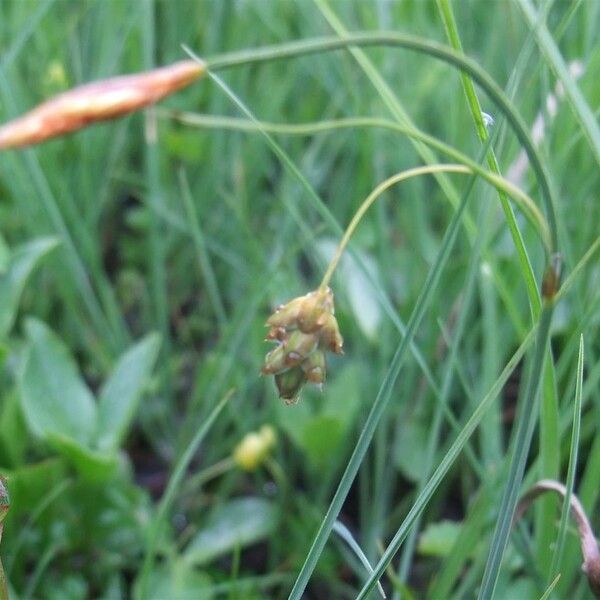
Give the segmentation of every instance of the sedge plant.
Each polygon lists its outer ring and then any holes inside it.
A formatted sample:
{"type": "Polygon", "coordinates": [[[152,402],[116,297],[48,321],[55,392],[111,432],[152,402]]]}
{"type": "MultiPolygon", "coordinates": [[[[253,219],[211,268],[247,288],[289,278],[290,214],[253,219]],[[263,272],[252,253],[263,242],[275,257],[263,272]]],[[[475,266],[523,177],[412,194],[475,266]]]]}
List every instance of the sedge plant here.
{"type": "MultiPolygon", "coordinates": [[[[342,32],[335,36],[249,49],[179,64],[185,73],[170,92],[207,74],[243,112],[246,119],[188,115],[176,110],[152,113],[188,124],[259,132],[287,170],[298,180],[327,225],[341,240],[317,288],[280,306],[269,318],[267,338],[276,345],[263,362],[262,374],[273,376],[280,396],[288,403],[296,402],[306,382],[323,386],[327,375],[326,354],[342,354],[343,335],[334,304],[335,274],[345,250],[352,252],[351,240],[370,207],[394,185],[423,176],[432,176],[445,189],[453,189],[452,173],[470,177],[464,193],[453,198],[454,213],[428,275],[395,350],[352,453],[290,593],[292,598],[302,598],[332,530],[348,541],[354,539],[337,519],[373,439],[379,444],[378,431],[409,352],[414,351],[416,332],[431,305],[431,299],[462,227],[472,241],[479,233],[466,208],[477,179],[485,180],[497,192],[517,254],[531,312],[531,327],[522,326],[520,345],[462,426],[448,409],[448,419],[456,436],[436,468],[428,469],[416,496],[402,519],[394,519],[395,534],[374,561],[352,543],[367,573],[359,598],[366,597],[388,571],[391,582],[398,581],[391,563],[453,466],[525,353],[532,349],[510,453],[504,458],[505,490],[497,509],[499,516],[485,565],[480,566],[484,578],[478,594],[484,599],[494,595],[523,478],[535,425],[541,385],[552,388],[553,360],[549,347],[553,310],[580,271],[595,258],[599,244],[591,246],[561,290],[561,237],[556,211],[557,199],[543,158],[514,104],[482,67],[464,55],[449,2],[439,1],[451,48],[419,37],[394,33],[342,32]],[[333,119],[295,125],[262,122],[218,79],[220,71],[338,50],[349,50],[362,68],[377,82],[376,71],[362,53],[365,47],[400,48],[433,57],[461,73],[472,116],[483,147],[478,161],[400,119],[393,95],[385,96],[387,105],[392,107],[393,120],[374,118],[333,119]],[[363,201],[344,232],[273,134],[307,135],[357,127],[380,128],[407,136],[422,149],[444,153],[455,163],[443,164],[425,159],[425,166],[408,168],[380,182],[363,201]],[[497,106],[496,122],[506,120],[525,149],[542,197],[541,208],[528,193],[501,176],[472,82],[476,82],[497,106]],[[542,280],[538,284],[518,221],[521,214],[537,235],[545,262],[542,280]]],[[[158,81],[161,71],[150,72],[98,85],[86,86],[40,108],[0,130],[0,143],[7,147],[37,142],[104,118],[111,118],[159,100],[165,91],[133,98],[150,75],[158,81]],[[115,110],[113,102],[124,103],[115,110]]],[[[225,399],[212,408],[211,400],[233,396],[218,392],[237,360],[237,350],[219,355],[216,377],[191,401],[187,426],[193,429],[202,415],[205,423],[194,435],[185,434],[174,459],[175,466],[151,524],[136,590],[141,598],[148,592],[170,512],[186,471],[212,423],[225,406],[225,399]]],[[[189,225],[172,219],[182,231],[191,231],[199,263],[209,285],[210,302],[220,328],[233,331],[230,349],[245,341],[244,314],[230,324],[229,306],[221,299],[186,177],[180,178],[189,225]]],[[[229,475],[234,464],[251,473],[272,449],[273,437],[268,433],[250,434],[238,448],[188,484],[191,489],[199,489],[218,475],[229,475]]],[[[153,260],[165,262],[161,233],[159,159],[155,145],[146,158],[146,174],[151,181],[153,260]]],[[[519,4],[528,21],[536,26],[535,35],[555,69],[565,77],[564,67],[527,1],[519,4]]],[[[169,333],[165,289],[160,288],[165,277],[164,264],[155,266],[153,285],[165,335],[169,333]]],[[[583,125],[591,121],[580,93],[569,85],[569,99],[583,125]]],[[[91,290],[86,291],[98,331],[103,329],[103,317],[91,290]]],[[[555,571],[560,561],[565,530],[562,526],[559,548],[552,563],[549,585],[556,585],[555,571]]],[[[545,466],[554,460],[546,448],[552,425],[543,426],[545,466]]],[[[340,28],[325,0],[317,3],[332,25],[340,28]]],[[[150,47],[155,43],[151,35],[145,37],[147,69],[152,67],[150,47]]],[[[264,297],[258,290],[253,298],[252,311],[257,311],[264,297]]],[[[591,145],[597,144],[597,127],[585,132],[591,145]]],[[[152,13],[146,12],[144,22],[151,22],[152,13]]],[[[282,487],[290,487],[281,474],[282,487]]],[[[573,484],[571,476],[565,504],[573,484]]],[[[378,92],[385,92],[380,80],[378,92]]],[[[547,402],[543,410],[553,409],[547,402]]],[[[118,345],[119,335],[111,343],[118,345]]]]}

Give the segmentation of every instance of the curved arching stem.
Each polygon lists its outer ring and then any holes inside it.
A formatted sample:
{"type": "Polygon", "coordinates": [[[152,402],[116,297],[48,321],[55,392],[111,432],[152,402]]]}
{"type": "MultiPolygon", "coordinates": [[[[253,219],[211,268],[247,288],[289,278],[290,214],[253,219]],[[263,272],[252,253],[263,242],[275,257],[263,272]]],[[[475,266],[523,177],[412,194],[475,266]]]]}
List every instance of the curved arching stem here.
{"type": "MultiPolygon", "coordinates": [[[[469,166],[458,164],[435,164],[413,168],[396,174],[382,182],[368,195],[354,215],[337,247],[336,251],[330,262],[319,287],[323,290],[327,287],[343,253],[358,225],[367,211],[382,194],[391,187],[396,184],[414,177],[442,172],[449,173],[478,174],[469,166]]],[[[505,188],[500,184],[509,183],[499,177],[497,182],[494,178],[488,180],[493,186],[505,188]]],[[[510,193],[515,191],[509,188],[510,193]]]]}
{"type": "MultiPolygon", "coordinates": [[[[216,71],[256,62],[263,62],[295,57],[357,46],[385,46],[400,47],[426,54],[452,65],[471,76],[496,104],[511,126],[527,154],[541,189],[550,233],[549,255],[557,253],[558,238],[553,196],[548,175],[538,152],[521,117],[503,91],[487,72],[471,59],[444,45],[415,36],[390,32],[360,33],[347,34],[344,38],[334,37],[325,37],[286,43],[219,55],[202,61],[210,71],[216,71]]],[[[187,49],[194,58],[200,59],[187,49]]]]}

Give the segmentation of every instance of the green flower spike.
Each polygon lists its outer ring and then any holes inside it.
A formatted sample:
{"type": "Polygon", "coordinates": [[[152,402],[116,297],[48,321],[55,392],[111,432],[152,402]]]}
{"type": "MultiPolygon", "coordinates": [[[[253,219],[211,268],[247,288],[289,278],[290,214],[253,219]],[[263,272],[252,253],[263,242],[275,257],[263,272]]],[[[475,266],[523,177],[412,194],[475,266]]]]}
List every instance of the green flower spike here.
{"type": "Polygon", "coordinates": [[[325,381],[326,373],[325,351],[330,351],[337,354],[342,354],[343,341],[334,314],[334,305],[333,294],[330,288],[324,287],[292,300],[286,304],[279,307],[266,323],[269,328],[266,339],[277,342],[277,346],[266,355],[262,373],[266,375],[274,375],[280,397],[290,404],[296,402],[300,391],[306,381],[319,385],[325,381]]]}

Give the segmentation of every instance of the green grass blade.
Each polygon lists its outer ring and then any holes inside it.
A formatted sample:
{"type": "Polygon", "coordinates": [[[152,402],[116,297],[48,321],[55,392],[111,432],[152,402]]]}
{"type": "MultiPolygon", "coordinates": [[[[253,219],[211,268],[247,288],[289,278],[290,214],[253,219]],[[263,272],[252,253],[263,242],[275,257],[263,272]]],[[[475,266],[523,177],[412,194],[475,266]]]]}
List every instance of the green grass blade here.
{"type": "MultiPolygon", "coordinates": [[[[458,210],[453,216],[452,220],[445,234],[436,260],[429,272],[407,326],[406,334],[401,341],[392,359],[390,366],[367,418],[349,461],[325,516],[320,526],[290,595],[290,600],[300,600],[330,533],[368,449],[378,424],[388,405],[397,379],[404,361],[407,349],[427,309],[443,268],[446,264],[456,237],[474,179],[472,177],[471,184],[464,195],[458,210]]],[[[381,577],[381,571],[376,577],[372,576],[368,580],[374,582],[381,577]]]]}
{"type": "MultiPolygon", "coordinates": [[[[333,531],[339,535],[348,545],[361,562],[365,568],[370,573],[374,572],[366,556],[360,546],[354,538],[349,530],[340,521],[336,521],[333,527],[333,531]]],[[[381,596],[385,599],[386,596],[380,582],[378,582],[377,584],[381,596]]]]}
{"type": "MultiPolygon", "coordinates": [[[[446,411],[450,402],[452,384],[455,378],[456,363],[461,340],[465,331],[472,306],[480,262],[483,236],[479,235],[474,247],[470,253],[469,264],[466,280],[461,292],[462,298],[460,312],[457,318],[451,341],[447,342],[449,350],[442,378],[441,394],[440,403],[433,417],[428,438],[425,462],[416,492],[417,497],[427,484],[435,463],[436,452],[438,452],[442,428],[442,416],[446,411]]],[[[417,540],[421,515],[419,515],[415,521],[405,545],[398,571],[399,578],[404,582],[407,578],[417,540]]],[[[483,480],[485,476],[485,466],[474,456],[470,461],[475,472],[483,480]]],[[[482,205],[477,225],[481,231],[486,209],[482,205]]],[[[454,430],[460,435],[460,427],[454,430]]]]}
{"type": "Polygon", "coordinates": [[[538,392],[543,375],[544,360],[550,335],[550,327],[553,310],[553,301],[546,301],[541,313],[537,336],[536,345],[528,378],[526,393],[523,399],[523,407],[519,417],[511,459],[510,470],[504,485],[505,489],[499,510],[499,515],[493,536],[480,590],[478,596],[481,600],[493,597],[505,549],[508,543],[514,511],[518,500],[523,474],[537,418],[538,392]]]}
{"type": "Polygon", "coordinates": [[[577,364],[577,368],[575,398],[573,409],[573,421],[566,484],[566,493],[563,502],[560,525],[550,572],[552,577],[555,573],[559,575],[558,571],[561,563],[564,551],[568,521],[570,513],[571,496],[573,492],[577,463],[578,450],[580,437],[584,359],[584,344],[583,335],[580,335],[579,352],[577,364]]]}
{"type": "MultiPolygon", "coordinates": [[[[169,304],[167,296],[167,285],[166,262],[167,256],[164,225],[155,212],[151,210],[148,238],[148,267],[154,316],[163,340],[163,351],[166,355],[170,354],[171,336],[169,321],[169,304]]],[[[153,206],[159,206],[163,204],[164,192],[162,187],[160,171],[160,153],[156,131],[156,116],[152,108],[146,111],[144,158],[144,168],[147,185],[148,205],[153,206]]],[[[143,58],[145,69],[150,70],[156,66],[154,57],[156,42],[154,38],[155,10],[154,0],[147,0],[143,5],[143,24],[142,28],[143,58]]],[[[165,380],[163,387],[166,395],[170,397],[172,393],[169,370],[165,369],[163,373],[165,380]]]]}
{"type": "Polygon", "coordinates": [[[399,34],[391,32],[377,32],[373,33],[355,33],[347,35],[343,39],[327,37],[310,39],[230,53],[208,58],[205,62],[212,72],[242,65],[302,56],[356,46],[385,46],[405,48],[431,56],[449,64],[470,75],[487,93],[507,119],[525,150],[542,191],[550,233],[550,254],[555,253],[557,246],[557,232],[554,195],[550,186],[550,180],[546,168],[523,120],[503,91],[484,69],[479,66],[475,61],[460,54],[448,47],[417,36],[399,34]]]}
{"type": "MultiPolygon", "coordinates": [[[[513,210],[504,191],[498,189],[498,195],[517,253],[522,272],[525,279],[532,315],[534,321],[538,318],[541,307],[541,302],[530,260],[524,245],[523,239],[517,224],[513,210]]],[[[482,109],[472,79],[465,73],[461,71],[461,79],[466,98],[477,133],[481,141],[485,142],[489,136],[483,117],[482,109]]],[[[463,53],[462,46],[450,0],[437,0],[438,7],[443,20],[450,45],[458,52],[463,53]]],[[[487,157],[488,166],[493,173],[500,176],[500,169],[494,150],[490,147],[487,157]]]]}
{"type": "Polygon", "coordinates": [[[506,365],[499,377],[481,401],[461,431],[452,444],[429,481],[413,504],[403,523],[394,536],[380,560],[374,569],[374,573],[365,584],[358,598],[366,598],[374,583],[381,575],[400,547],[417,518],[423,511],[459,455],[485,415],[489,406],[499,394],[533,340],[537,328],[533,328],[506,365]]]}
{"type": "Polygon", "coordinates": [[[199,268],[206,287],[208,296],[214,313],[220,327],[223,327],[227,320],[225,309],[213,268],[207,251],[204,236],[199,222],[197,212],[193,200],[188,180],[183,169],[179,173],[180,185],[182,198],[187,215],[191,235],[196,253],[199,268]]]}
{"type": "Polygon", "coordinates": [[[547,600],[550,598],[553,591],[560,579],[560,574],[559,574],[552,580],[543,594],[540,598],[540,600],[547,600]]]}

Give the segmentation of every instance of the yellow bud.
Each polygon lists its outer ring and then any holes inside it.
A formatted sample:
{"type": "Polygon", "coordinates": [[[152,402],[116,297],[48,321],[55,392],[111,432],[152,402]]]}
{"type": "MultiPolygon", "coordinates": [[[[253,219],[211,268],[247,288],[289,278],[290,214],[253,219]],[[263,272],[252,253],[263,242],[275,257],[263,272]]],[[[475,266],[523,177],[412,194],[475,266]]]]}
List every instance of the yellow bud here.
{"type": "Polygon", "coordinates": [[[253,432],[246,435],[234,450],[233,457],[238,467],[246,471],[253,471],[261,464],[266,454],[266,450],[264,442],[258,433],[253,432]]]}
{"type": "Polygon", "coordinates": [[[269,425],[263,425],[258,432],[251,432],[246,435],[236,447],[233,453],[233,458],[237,466],[243,470],[248,471],[252,471],[260,466],[276,443],[276,431],[269,425]]]}

